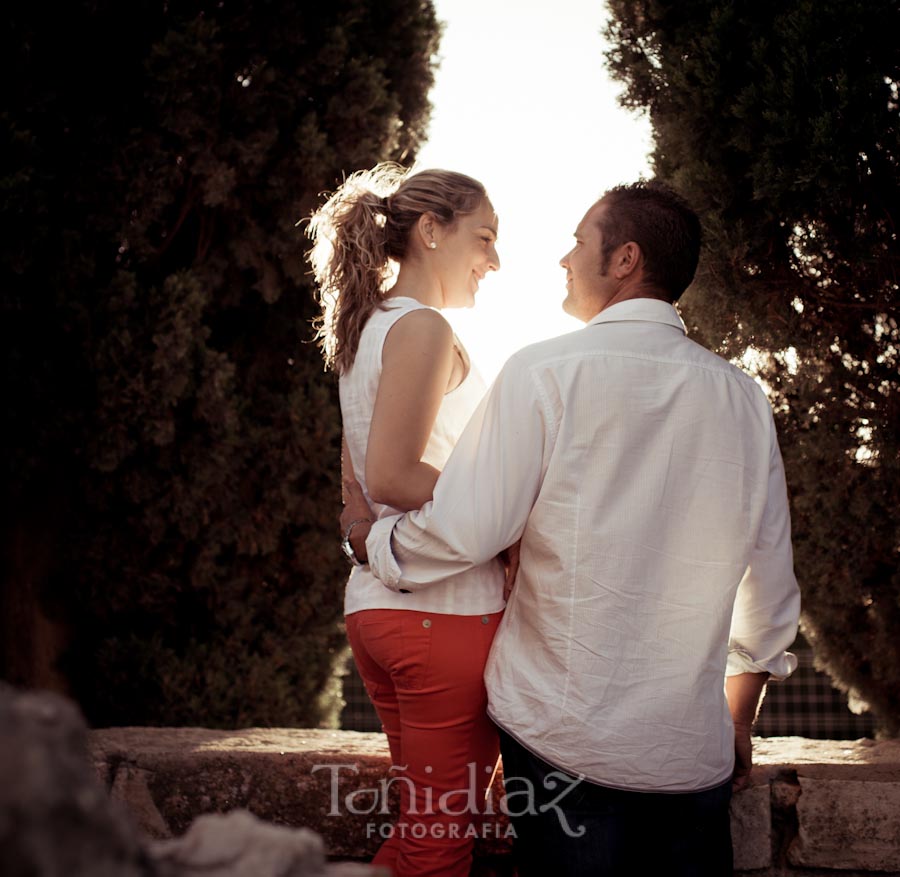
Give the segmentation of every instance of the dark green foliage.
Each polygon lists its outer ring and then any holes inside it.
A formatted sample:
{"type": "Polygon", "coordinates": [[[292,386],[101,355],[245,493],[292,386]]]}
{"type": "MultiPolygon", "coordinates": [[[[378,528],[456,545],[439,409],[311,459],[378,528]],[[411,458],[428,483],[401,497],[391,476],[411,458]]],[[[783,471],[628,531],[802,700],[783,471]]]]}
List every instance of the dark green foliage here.
{"type": "Polygon", "coordinates": [[[741,357],[749,345],[763,352],[759,371],[772,390],[792,498],[796,566],[804,597],[804,628],[819,662],[846,691],[870,706],[884,734],[900,734],[900,421],[900,333],[897,320],[900,200],[900,3],[845,0],[694,0],[687,2],[612,0],[609,62],[626,89],[623,103],[649,111],[656,137],[653,159],[656,173],[682,191],[703,215],[707,245],[698,279],[683,301],[686,320],[698,339],[729,357],[741,357]]]}
{"type": "Polygon", "coordinates": [[[2,333],[7,356],[6,435],[10,450],[6,521],[33,537],[26,551],[55,557],[45,595],[74,631],[66,668],[77,696],[93,724],[315,725],[337,719],[335,667],[345,648],[340,616],[346,568],[337,545],[340,427],[334,380],[324,374],[310,325],[314,310],[299,221],[348,172],[390,158],[411,162],[425,127],[438,29],[429,0],[331,0],[327,3],[74,0],[65,4],[20,4],[6,15],[7,98],[2,115],[5,159],[2,174],[2,333]]]}

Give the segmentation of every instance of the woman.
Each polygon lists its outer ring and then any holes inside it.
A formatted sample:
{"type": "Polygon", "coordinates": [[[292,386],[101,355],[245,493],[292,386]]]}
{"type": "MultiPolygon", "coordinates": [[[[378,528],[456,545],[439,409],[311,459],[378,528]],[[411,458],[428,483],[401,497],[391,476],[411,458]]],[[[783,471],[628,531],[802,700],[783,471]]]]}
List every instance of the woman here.
{"type": "MultiPolygon", "coordinates": [[[[486,389],[440,311],[444,307],[472,307],[480,282],[489,271],[498,270],[497,219],[483,186],[473,178],[441,169],[410,174],[395,165],[384,165],[351,176],[313,217],[309,232],[315,243],[311,256],[323,311],[318,331],[327,366],[338,371],[346,456],[377,517],[419,508],[430,499],[441,468],[486,389]],[[400,266],[392,285],[388,282],[391,263],[400,266]]],[[[481,802],[499,751],[495,732],[487,714],[482,672],[503,608],[504,572],[497,560],[415,594],[397,594],[383,587],[366,566],[354,566],[344,596],[347,631],[357,667],[384,726],[401,791],[401,816],[373,861],[392,867],[397,877],[467,877],[471,863],[473,807],[481,802]]]]}

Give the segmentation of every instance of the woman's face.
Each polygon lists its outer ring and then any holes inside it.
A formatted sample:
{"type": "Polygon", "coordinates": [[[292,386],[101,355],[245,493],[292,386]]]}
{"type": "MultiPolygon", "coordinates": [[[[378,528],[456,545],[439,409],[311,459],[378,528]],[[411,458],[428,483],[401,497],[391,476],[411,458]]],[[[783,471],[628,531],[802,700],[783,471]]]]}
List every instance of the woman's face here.
{"type": "Polygon", "coordinates": [[[500,263],[496,248],[498,233],[498,219],[490,202],[486,198],[474,213],[461,216],[452,228],[442,227],[435,236],[437,247],[433,252],[441,286],[443,308],[473,307],[480,282],[488,272],[499,270],[500,263]]]}

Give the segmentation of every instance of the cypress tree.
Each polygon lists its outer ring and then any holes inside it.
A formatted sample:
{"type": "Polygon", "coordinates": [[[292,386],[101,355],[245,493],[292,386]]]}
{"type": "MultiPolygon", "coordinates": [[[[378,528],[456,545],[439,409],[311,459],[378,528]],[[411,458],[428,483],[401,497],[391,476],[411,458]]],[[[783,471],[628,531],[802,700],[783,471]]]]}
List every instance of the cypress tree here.
{"type": "Polygon", "coordinates": [[[91,723],[106,724],[313,725],[336,722],[339,703],[336,667],[345,652],[341,613],[346,566],[338,547],[340,421],[334,380],[325,374],[309,325],[315,312],[300,221],[345,173],[389,159],[412,162],[426,126],[438,28],[429,0],[342,0],[312,4],[267,0],[242,3],[75,0],[67,4],[19,4],[6,14],[7,101],[2,116],[6,150],[3,177],[2,331],[7,355],[6,433],[10,450],[4,514],[21,558],[12,589],[39,580],[44,601],[72,630],[64,671],[91,723]]]}

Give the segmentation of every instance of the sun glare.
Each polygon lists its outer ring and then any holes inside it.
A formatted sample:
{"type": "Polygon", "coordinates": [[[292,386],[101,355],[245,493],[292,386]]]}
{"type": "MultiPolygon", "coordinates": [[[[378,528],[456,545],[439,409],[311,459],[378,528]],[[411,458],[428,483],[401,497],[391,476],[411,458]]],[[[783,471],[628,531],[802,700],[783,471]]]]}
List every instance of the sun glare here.
{"type": "Polygon", "coordinates": [[[445,23],[435,87],[431,94],[433,113],[428,142],[420,151],[416,167],[444,167],[473,175],[485,183],[500,220],[498,247],[502,269],[484,280],[474,310],[445,312],[486,379],[491,380],[511,353],[529,343],[579,328],[582,324],[561,312],[565,275],[557,262],[570,248],[571,235],[586,210],[608,187],[649,175],[650,126],[647,119],[624,110],[617,103],[618,86],[610,81],[604,66],[602,33],[607,12],[599,0],[563,0],[550,4],[528,1],[513,6],[503,0],[434,0],[438,16],[445,23]]]}

